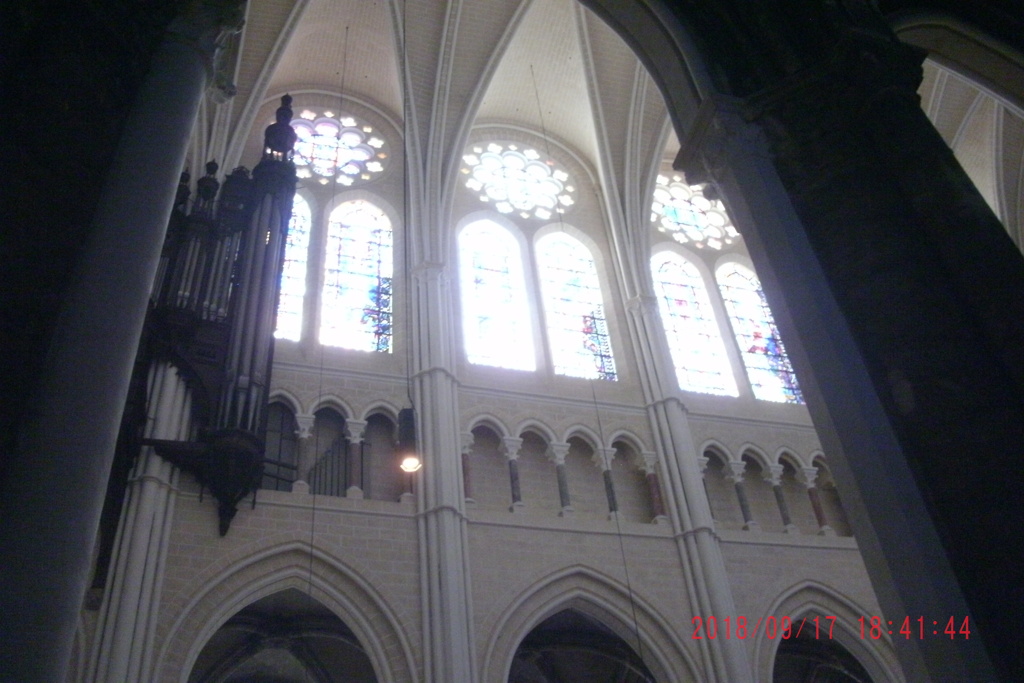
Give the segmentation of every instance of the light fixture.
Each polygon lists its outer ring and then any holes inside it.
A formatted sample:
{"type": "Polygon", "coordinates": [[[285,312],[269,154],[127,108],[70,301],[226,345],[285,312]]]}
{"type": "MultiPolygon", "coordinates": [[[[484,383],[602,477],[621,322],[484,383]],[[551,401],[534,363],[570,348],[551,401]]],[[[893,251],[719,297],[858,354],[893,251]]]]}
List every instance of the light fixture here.
{"type": "Polygon", "coordinates": [[[422,463],[417,455],[408,455],[401,461],[400,467],[402,470],[410,474],[417,471],[422,467],[422,463]]]}

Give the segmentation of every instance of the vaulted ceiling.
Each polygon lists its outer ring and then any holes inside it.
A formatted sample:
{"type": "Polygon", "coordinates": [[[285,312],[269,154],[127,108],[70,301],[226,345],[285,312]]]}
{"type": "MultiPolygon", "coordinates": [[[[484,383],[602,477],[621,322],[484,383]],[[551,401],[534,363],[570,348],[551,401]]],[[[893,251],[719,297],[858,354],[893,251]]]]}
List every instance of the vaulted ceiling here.
{"type": "MultiPolygon", "coordinates": [[[[220,114],[207,113],[206,154],[235,163],[253,164],[259,152],[260,133],[282,93],[318,93],[363,105],[387,117],[406,138],[409,162],[436,179],[434,191],[442,197],[472,126],[498,126],[529,131],[569,150],[592,170],[611,199],[626,201],[627,220],[641,220],[647,211],[643,201],[630,201],[659,160],[672,158],[678,147],[661,95],[631,50],[609,27],[575,0],[406,0],[249,0],[246,30],[233,44],[238,93],[220,114]]],[[[986,86],[946,60],[927,62],[921,104],[1019,245],[1024,244],[1024,111],[1012,95],[986,86]]]]}

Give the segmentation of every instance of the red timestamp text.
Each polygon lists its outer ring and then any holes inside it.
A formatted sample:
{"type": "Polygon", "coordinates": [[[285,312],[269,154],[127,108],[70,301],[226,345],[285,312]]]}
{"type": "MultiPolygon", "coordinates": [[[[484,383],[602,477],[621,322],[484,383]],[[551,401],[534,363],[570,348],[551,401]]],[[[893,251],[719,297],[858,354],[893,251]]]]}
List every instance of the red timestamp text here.
{"type": "MultiPolygon", "coordinates": [[[[705,639],[712,640],[719,638],[743,640],[761,633],[770,640],[777,638],[786,639],[800,637],[832,640],[835,636],[838,616],[819,616],[798,618],[769,616],[752,620],[744,616],[717,618],[713,616],[694,616],[691,621],[693,628],[691,638],[695,640],[705,639]]],[[[971,632],[969,616],[958,618],[953,616],[939,620],[931,620],[921,616],[916,618],[906,617],[901,621],[888,621],[879,616],[863,616],[858,618],[859,635],[862,640],[881,638],[885,636],[924,639],[930,637],[941,637],[969,639],[971,632]]]]}
{"type": "Polygon", "coordinates": [[[930,637],[947,637],[951,639],[962,638],[966,640],[970,638],[971,631],[969,616],[964,616],[962,620],[954,616],[940,619],[928,619],[922,616],[914,618],[907,616],[902,620],[890,621],[878,616],[862,617],[858,619],[861,639],[880,639],[884,633],[894,637],[902,637],[907,640],[914,639],[923,640],[930,637]]]}
{"type": "Polygon", "coordinates": [[[753,620],[743,616],[718,618],[714,616],[694,616],[690,622],[694,628],[691,638],[713,640],[718,638],[743,640],[750,637],[754,637],[763,630],[764,636],[770,640],[777,638],[787,639],[800,636],[806,632],[807,636],[818,639],[825,638],[830,640],[833,636],[834,628],[838,617],[830,616],[795,619],[788,616],[777,617],[773,616],[764,617],[753,620]]]}

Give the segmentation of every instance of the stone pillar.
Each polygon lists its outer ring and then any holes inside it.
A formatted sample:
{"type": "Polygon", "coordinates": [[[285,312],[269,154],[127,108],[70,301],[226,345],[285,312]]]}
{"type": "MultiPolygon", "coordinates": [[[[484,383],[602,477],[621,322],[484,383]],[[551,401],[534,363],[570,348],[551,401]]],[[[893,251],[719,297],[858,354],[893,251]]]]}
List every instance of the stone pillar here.
{"type": "Polygon", "coordinates": [[[818,475],[818,468],[810,467],[803,467],[801,470],[801,481],[807,489],[808,494],[819,529],[818,534],[825,536],[836,536],[835,532],[828,523],[820,498],[819,490],[816,485],[816,479],[818,475]]]}
{"type": "Polygon", "coordinates": [[[522,501],[519,472],[518,467],[518,458],[523,440],[520,438],[507,436],[502,438],[502,447],[508,461],[511,495],[512,502],[509,509],[513,513],[521,510],[526,506],[522,501]]]}
{"type": "MultiPolygon", "coordinates": [[[[151,447],[144,447],[135,464],[128,486],[115,546],[115,565],[105,588],[94,652],[87,679],[99,683],[117,680],[147,680],[152,676],[151,667],[167,540],[173,515],[179,473],[176,467],[157,455],[151,447]]],[[[145,438],[176,440],[188,440],[191,435],[191,393],[173,365],[162,361],[150,368],[145,438]]]]}
{"type": "Polygon", "coordinates": [[[461,439],[461,457],[464,499],[467,504],[475,504],[471,485],[472,481],[471,474],[472,476],[471,454],[475,436],[470,432],[463,432],[461,439]]]}
{"type": "Polygon", "coordinates": [[[613,482],[611,468],[611,464],[615,456],[616,451],[612,448],[600,447],[594,450],[592,458],[594,465],[600,469],[602,473],[603,482],[609,509],[609,519],[617,519],[619,515],[618,505],[613,482]]]}
{"type": "Polygon", "coordinates": [[[358,420],[346,420],[345,425],[349,441],[346,457],[346,477],[349,484],[344,497],[358,499],[363,499],[365,486],[364,436],[367,422],[358,420]]]}
{"type": "Polygon", "coordinates": [[[573,510],[570,497],[565,465],[565,458],[569,452],[570,444],[554,442],[548,445],[548,455],[554,463],[556,467],[557,482],[560,502],[560,516],[565,516],[571,514],[573,510]]]}
{"type": "Polygon", "coordinates": [[[239,2],[195,4],[189,13],[172,23],[129,114],[93,219],[93,227],[69,286],[34,397],[18,437],[18,450],[9,458],[0,500],[0,544],[7,557],[19,558],[0,571],[0,671],[22,683],[64,681],[79,613],[89,581],[93,547],[136,352],[187,145],[225,25],[239,26],[241,15],[239,2]]]}
{"type": "Polygon", "coordinates": [[[736,494],[744,521],[744,529],[749,531],[760,532],[760,524],[753,518],[745,488],[744,481],[744,472],[746,468],[746,464],[740,460],[740,462],[730,461],[728,465],[730,469],[727,479],[733,483],[736,494]]]}
{"type": "Polygon", "coordinates": [[[446,343],[455,328],[450,309],[452,298],[444,267],[435,263],[424,263],[413,269],[410,293],[413,322],[411,341],[416,352],[413,356],[412,394],[422,467],[414,476],[418,479],[417,520],[420,535],[421,611],[424,621],[421,627],[424,640],[423,679],[431,681],[462,681],[473,683],[477,680],[471,598],[469,587],[469,562],[460,448],[463,442],[459,426],[458,382],[448,369],[452,361],[448,353],[455,345],[446,343]]]}
{"type": "Polygon", "coordinates": [[[642,468],[644,472],[651,504],[652,523],[663,524],[668,522],[661,490],[661,485],[657,472],[657,453],[645,451],[641,453],[642,459],[642,468]]]}
{"type": "Polygon", "coordinates": [[[771,485],[781,516],[785,533],[799,533],[798,529],[792,521],[787,502],[786,502],[781,484],[781,479],[784,469],[782,465],[771,465],[764,478],[771,485]]]}
{"type": "MultiPolygon", "coordinates": [[[[678,385],[655,297],[649,294],[643,294],[628,300],[629,323],[640,354],[640,364],[649,420],[656,439],[665,475],[665,508],[674,529],[681,566],[680,577],[696,615],[737,614],[718,539],[715,533],[707,495],[701,472],[700,455],[696,450],[685,407],[678,397],[678,385]]],[[[718,683],[751,683],[753,679],[746,651],[741,641],[718,639],[703,639],[697,643],[705,681],[718,683]]],[[[634,266],[642,272],[649,272],[649,255],[643,252],[642,261],[634,266]]]]}
{"type": "MultiPolygon", "coordinates": [[[[676,163],[691,182],[712,182],[744,238],[792,360],[883,610],[887,615],[970,614],[979,631],[968,639],[897,639],[894,643],[907,679],[998,679],[993,662],[1007,681],[1024,667],[1024,652],[1011,634],[1018,630],[1005,605],[1005,578],[1019,572],[1021,554],[1007,551],[1005,529],[1024,527],[1024,511],[1014,493],[1024,489],[1024,473],[1014,470],[1009,481],[990,468],[963,468],[964,453],[1000,451],[1024,438],[1024,259],[921,109],[918,94],[923,54],[899,42],[869,3],[822,4],[789,2],[763,14],[757,29],[736,27],[738,42],[797,48],[790,28],[800,21],[818,35],[798,45],[793,66],[748,74],[761,81],[730,96],[707,97],[692,129],[682,136],[683,153],[676,163]],[[965,513],[964,500],[986,501],[965,513]]],[[[728,10],[740,18],[748,7],[727,1],[728,10]]],[[[718,64],[727,70],[749,60],[718,64]]]]}
{"type": "Polygon", "coordinates": [[[315,466],[317,457],[315,440],[310,438],[315,425],[315,414],[295,414],[297,428],[296,433],[299,440],[297,458],[297,471],[299,479],[308,483],[311,476],[311,470],[315,466]]]}

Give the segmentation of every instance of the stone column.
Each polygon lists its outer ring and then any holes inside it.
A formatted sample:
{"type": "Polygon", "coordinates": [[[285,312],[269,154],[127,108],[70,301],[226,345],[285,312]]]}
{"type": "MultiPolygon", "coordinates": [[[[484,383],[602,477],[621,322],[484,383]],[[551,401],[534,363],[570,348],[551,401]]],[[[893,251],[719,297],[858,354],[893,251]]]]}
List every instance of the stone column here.
{"type": "Polygon", "coordinates": [[[365,486],[364,436],[367,422],[359,420],[346,420],[345,425],[349,441],[346,457],[346,477],[349,484],[344,497],[358,499],[363,499],[365,486]]]}
{"type": "Polygon", "coordinates": [[[642,460],[642,468],[644,472],[651,504],[652,523],[659,524],[667,524],[668,520],[661,491],[661,484],[657,472],[658,459],[656,453],[644,450],[641,454],[642,460]]]}
{"type": "Polygon", "coordinates": [[[422,468],[414,474],[418,481],[417,505],[421,552],[420,561],[424,648],[424,681],[477,681],[469,571],[468,545],[460,448],[463,443],[458,421],[458,382],[450,370],[453,345],[448,343],[454,326],[449,306],[452,299],[444,266],[436,263],[423,263],[412,270],[410,288],[411,308],[414,317],[411,341],[414,347],[412,393],[422,468]]]}
{"type": "Polygon", "coordinates": [[[299,440],[298,446],[297,469],[299,479],[308,484],[311,474],[311,470],[315,466],[317,455],[314,451],[316,445],[311,437],[315,424],[315,414],[295,414],[297,428],[296,433],[299,440]]]}
{"type": "Polygon", "coordinates": [[[746,468],[746,464],[740,460],[740,462],[730,461],[728,465],[730,469],[727,479],[733,483],[741,511],[744,521],[744,529],[749,531],[758,532],[761,530],[758,522],[753,519],[744,483],[744,472],[746,468]]]}
{"type": "Polygon", "coordinates": [[[611,470],[611,464],[615,456],[615,448],[598,447],[594,452],[592,459],[594,465],[600,469],[602,473],[603,482],[609,509],[609,519],[617,519],[619,515],[618,507],[611,470]]]}
{"type": "Polygon", "coordinates": [[[820,494],[816,484],[816,479],[818,475],[818,468],[810,467],[803,467],[801,470],[801,482],[805,485],[819,528],[818,535],[829,536],[836,536],[835,532],[828,523],[820,498],[820,494]]]}
{"type": "MultiPolygon", "coordinates": [[[[1024,527],[1024,511],[1015,494],[1024,488],[1024,473],[1014,470],[1009,481],[990,468],[963,468],[964,453],[1002,451],[1006,444],[1024,441],[1024,259],[922,110],[917,96],[923,53],[901,43],[867,2],[828,4],[787,2],[763,13],[756,28],[732,24],[738,42],[716,41],[720,48],[753,42],[768,50],[783,46],[796,61],[781,69],[762,61],[741,90],[706,98],[691,130],[681,137],[683,153],[676,163],[691,182],[712,182],[744,238],[792,360],[883,610],[889,615],[970,614],[979,631],[969,639],[899,639],[893,642],[908,680],[995,678],[994,662],[1007,680],[1024,667],[1024,652],[1012,634],[1018,630],[1005,605],[1005,579],[1019,571],[1021,554],[1007,552],[1005,529],[1024,527]],[[791,30],[799,21],[815,35],[797,45],[791,30]],[[984,508],[965,515],[964,500],[985,500],[984,508]]],[[[724,81],[730,68],[748,68],[753,60],[720,61],[724,81]]],[[[721,8],[743,18],[748,5],[729,0],[721,8]]]]}
{"type": "Polygon", "coordinates": [[[573,511],[570,497],[567,477],[565,467],[565,458],[569,452],[570,444],[554,442],[548,445],[548,455],[554,463],[556,467],[557,482],[560,502],[560,509],[559,516],[565,516],[570,515],[573,511]]]}
{"type": "Polygon", "coordinates": [[[464,498],[467,504],[475,504],[471,485],[472,481],[472,476],[471,454],[475,436],[470,432],[463,432],[461,436],[461,458],[464,498]]]}
{"type": "MultiPolygon", "coordinates": [[[[680,581],[685,588],[695,615],[737,614],[703,481],[701,457],[696,450],[685,407],[678,397],[678,385],[655,297],[645,294],[630,299],[627,307],[632,334],[637,341],[648,414],[664,470],[666,512],[674,529],[680,561],[680,581]]],[[[704,680],[720,683],[750,683],[753,679],[745,648],[739,640],[703,639],[697,643],[704,680]]],[[[649,271],[649,255],[645,253],[636,267],[645,273],[649,271]]]]}
{"type": "Polygon", "coordinates": [[[201,98],[208,83],[224,26],[240,26],[240,2],[193,4],[189,12],[172,23],[137,94],[97,206],[92,229],[69,286],[28,415],[18,437],[18,450],[9,458],[0,497],[0,544],[7,557],[19,558],[0,571],[0,671],[22,683],[65,681],[78,616],[89,581],[93,548],[131,374],[186,149],[201,98]]]}
{"type": "Polygon", "coordinates": [[[518,458],[523,440],[520,438],[507,436],[502,438],[502,447],[508,461],[511,495],[512,502],[510,506],[509,511],[514,513],[523,509],[525,505],[522,501],[520,481],[518,466],[518,458]]]}
{"type": "Polygon", "coordinates": [[[764,478],[771,486],[779,509],[783,524],[785,533],[799,533],[798,529],[792,521],[791,517],[781,484],[781,479],[784,469],[782,465],[770,465],[769,469],[764,478]]]}

